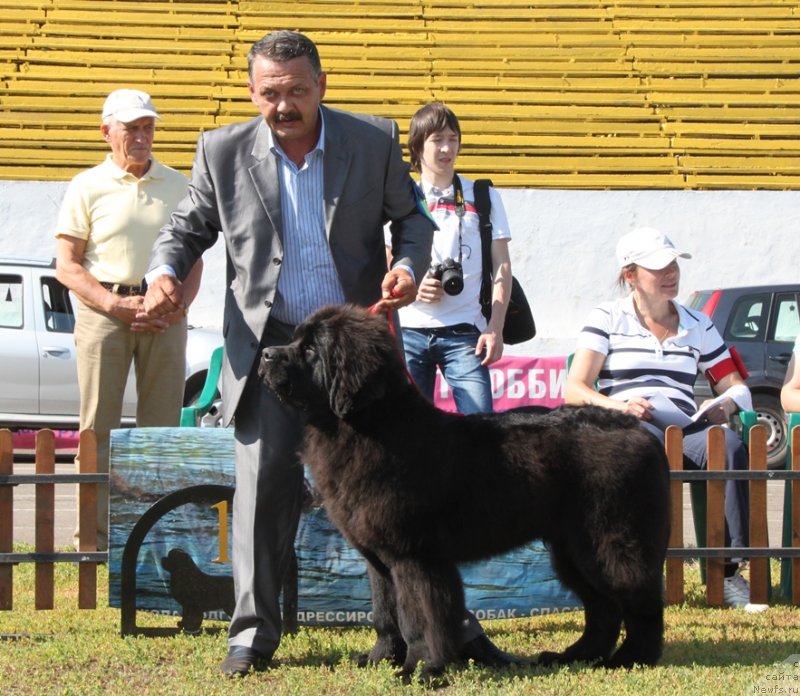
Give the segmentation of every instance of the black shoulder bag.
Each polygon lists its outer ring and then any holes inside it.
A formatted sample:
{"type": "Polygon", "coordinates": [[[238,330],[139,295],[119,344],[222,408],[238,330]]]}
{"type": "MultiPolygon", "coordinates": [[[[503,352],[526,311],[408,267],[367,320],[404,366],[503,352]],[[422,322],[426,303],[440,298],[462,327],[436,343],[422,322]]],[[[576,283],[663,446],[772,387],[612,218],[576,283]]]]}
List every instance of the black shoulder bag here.
{"type": "MultiPolygon", "coordinates": [[[[482,277],[480,295],[481,312],[488,321],[491,316],[492,292],[492,262],[491,258],[492,226],[490,218],[491,210],[491,203],[489,191],[492,184],[490,179],[479,179],[474,181],[474,201],[479,217],[482,257],[482,277]]],[[[517,344],[533,338],[537,332],[529,303],[522,287],[516,278],[512,276],[511,295],[507,310],[503,332],[503,341],[507,344],[517,344]]]]}

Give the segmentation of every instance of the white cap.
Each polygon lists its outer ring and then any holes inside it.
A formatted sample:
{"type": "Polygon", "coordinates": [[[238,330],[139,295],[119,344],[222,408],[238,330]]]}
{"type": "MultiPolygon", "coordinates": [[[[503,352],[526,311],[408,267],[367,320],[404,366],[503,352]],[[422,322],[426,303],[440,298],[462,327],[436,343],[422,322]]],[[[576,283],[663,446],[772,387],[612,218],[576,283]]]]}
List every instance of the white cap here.
{"type": "Polygon", "coordinates": [[[624,235],[617,244],[616,251],[618,265],[621,269],[630,264],[634,264],[650,270],[659,270],[665,268],[677,258],[691,258],[691,254],[677,250],[669,239],[664,234],[653,228],[643,227],[634,230],[624,235]]]}
{"type": "Polygon", "coordinates": [[[160,118],[152,102],[150,95],[142,91],[130,89],[118,89],[108,95],[103,107],[102,118],[112,117],[124,123],[128,123],[144,117],[160,118]]]}

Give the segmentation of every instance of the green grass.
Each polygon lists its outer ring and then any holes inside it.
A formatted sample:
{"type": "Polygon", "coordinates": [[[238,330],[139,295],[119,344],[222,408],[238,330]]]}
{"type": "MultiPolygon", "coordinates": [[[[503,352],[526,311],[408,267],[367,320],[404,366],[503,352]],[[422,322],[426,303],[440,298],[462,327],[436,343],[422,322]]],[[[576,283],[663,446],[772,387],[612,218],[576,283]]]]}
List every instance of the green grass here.
{"type": "MultiPolygon", "coordinates": [[[[0,640],[0,695],[37,694],[82,695],[98,694],[175,695],[251,694],[361,696],[384,694],[425,694],[431,691],[422,685],[402,686],[388,665],[360,669],[350,664],[350,656],[371,648],[373,636],[370,628],[301,628],[297,635],[284,637],[272,670],[235,680],[224,679],[217,669],[226,652],[226,623],[204,622],[217,632],[167,637],[120,637],[120,610],[107,608],[107,577],[104,566],[100,570],[98,610],[77,610],[77,566],[62,563],[56,567],[57,590],[55,611],[34,610],[32,565],[24,564],[14,570],[14,610],[0,613],[0,634],[17,637],[0,640]]],[[[497,670],[456,665],[448,671],[449,686],[437,693],[452,695],[536,694],[541,696],[570,694],[614,696],[652,694],[686,695],[779,693],[800,695],[800,674],[796,666],[777,664],[800,652],[800,608],[777,604],[761,615],[706,607],[696,567],[688,566],[686,604],[666,610],[666,646],[660,667],[611,672],[579,665],[553,670],[532,667],[497,670]],[[759,688],[779,687],[784,691],[763,691],[759,688]]],[[[484,622],[488,634],[503,649],[532,659],[541,649],[563,648],[574,641],[582,628],[582,612],[541,617],[484,622]]],[[[176,618],[137,613],[138,625],[175,626],[176,618]]],[[[771,577],[779,578],[776,563],[771,577]]]]}

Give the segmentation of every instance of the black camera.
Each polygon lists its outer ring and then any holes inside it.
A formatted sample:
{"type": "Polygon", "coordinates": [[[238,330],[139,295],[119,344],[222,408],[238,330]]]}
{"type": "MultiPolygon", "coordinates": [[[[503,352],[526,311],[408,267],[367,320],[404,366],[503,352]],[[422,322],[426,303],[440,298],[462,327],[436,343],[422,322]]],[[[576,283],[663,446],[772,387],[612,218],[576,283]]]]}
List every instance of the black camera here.
{"type": "Polygon", "coordinates": [[[462,264],[449,257],[441,263],[432,265],[430,269],[431,276],[436,279],[441,281],[444,291],[450,295],[458,295],[463,289],[464,284],[462,264]]]}

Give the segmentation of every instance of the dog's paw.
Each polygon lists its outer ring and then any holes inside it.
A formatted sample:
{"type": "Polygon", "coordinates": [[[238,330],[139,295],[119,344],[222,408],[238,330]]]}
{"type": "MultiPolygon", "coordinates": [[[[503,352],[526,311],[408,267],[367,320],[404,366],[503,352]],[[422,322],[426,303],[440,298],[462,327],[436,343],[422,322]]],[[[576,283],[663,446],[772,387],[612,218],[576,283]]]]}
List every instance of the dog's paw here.
{"type": "Polygon", "coordinates": [[[360,668],[366,667],[370,665],[374,665],[382,661],[386,661],[395,666],[401,666],[404,661],[394,653],[390,652],[377,651],[374,649],[369,653],[359,653],[352,656],[351,661],[354,665],[360,668]]]}
{"type": "Polygon", "coordinates": [[[548,667],[552,667],[560,665],[566,662],[564,654],[550,651],[544,651],[538,655],[533,662],[534,666],[548,667]]]}
{"type": "Polygon", "coordinates": [[[352,656],[351,661],[355,666],[360,668],[364,668],[371,664],[368,653],[359,653],[352,656]]]}
{"type": "Polygon", "coordinates": [[[459,658],[465,661],[471,660],[477,665],[487,666],[495,668],[500,668],[512,666],[527,666],[529,662],[504,651],[497,647],[485,634],[481,635],[462,645],[459,652],[459,658]]]}
{"type": "Polygon", "coordinates": [[[444,667],[440,665],[432,666],[423,663],[418,672],[417,666],[404,665],[403,668],[395,672],[395,676],[400,679],[404,685],[410,685],[416,682],[425,686],[430,689],[437,689],[449,686],[449,681],[444,675],[444,667]]]}
{"type": "Polygon", "coordinates": [[[409,685],[412,684],[414,676],[414,670],[410,670],[403,668],[394,673],[397,678],[405,685],[409,685]]]}
{"type": "Polygon", "coordinates": [[[364,655],[359,655],[357,659],[361,660],[360,666],[365,666],[369,664],[376,664],[382,661],[386,661],[393,665],[398,666],[403,665],[406,660],[407,654],[407,648],[404,642],[400,641],[394,641],[388,637],[379,637],[369,653],[364,655]]]}
{"type": "Polygon", "coordinates": [[[449,686],[449,681],[444,675],[445,670],[443,666],[438,666],[434,667],[423,664],[422,668],[419,673],[418,681],[430,689],[439,689],[449,686]]]}

